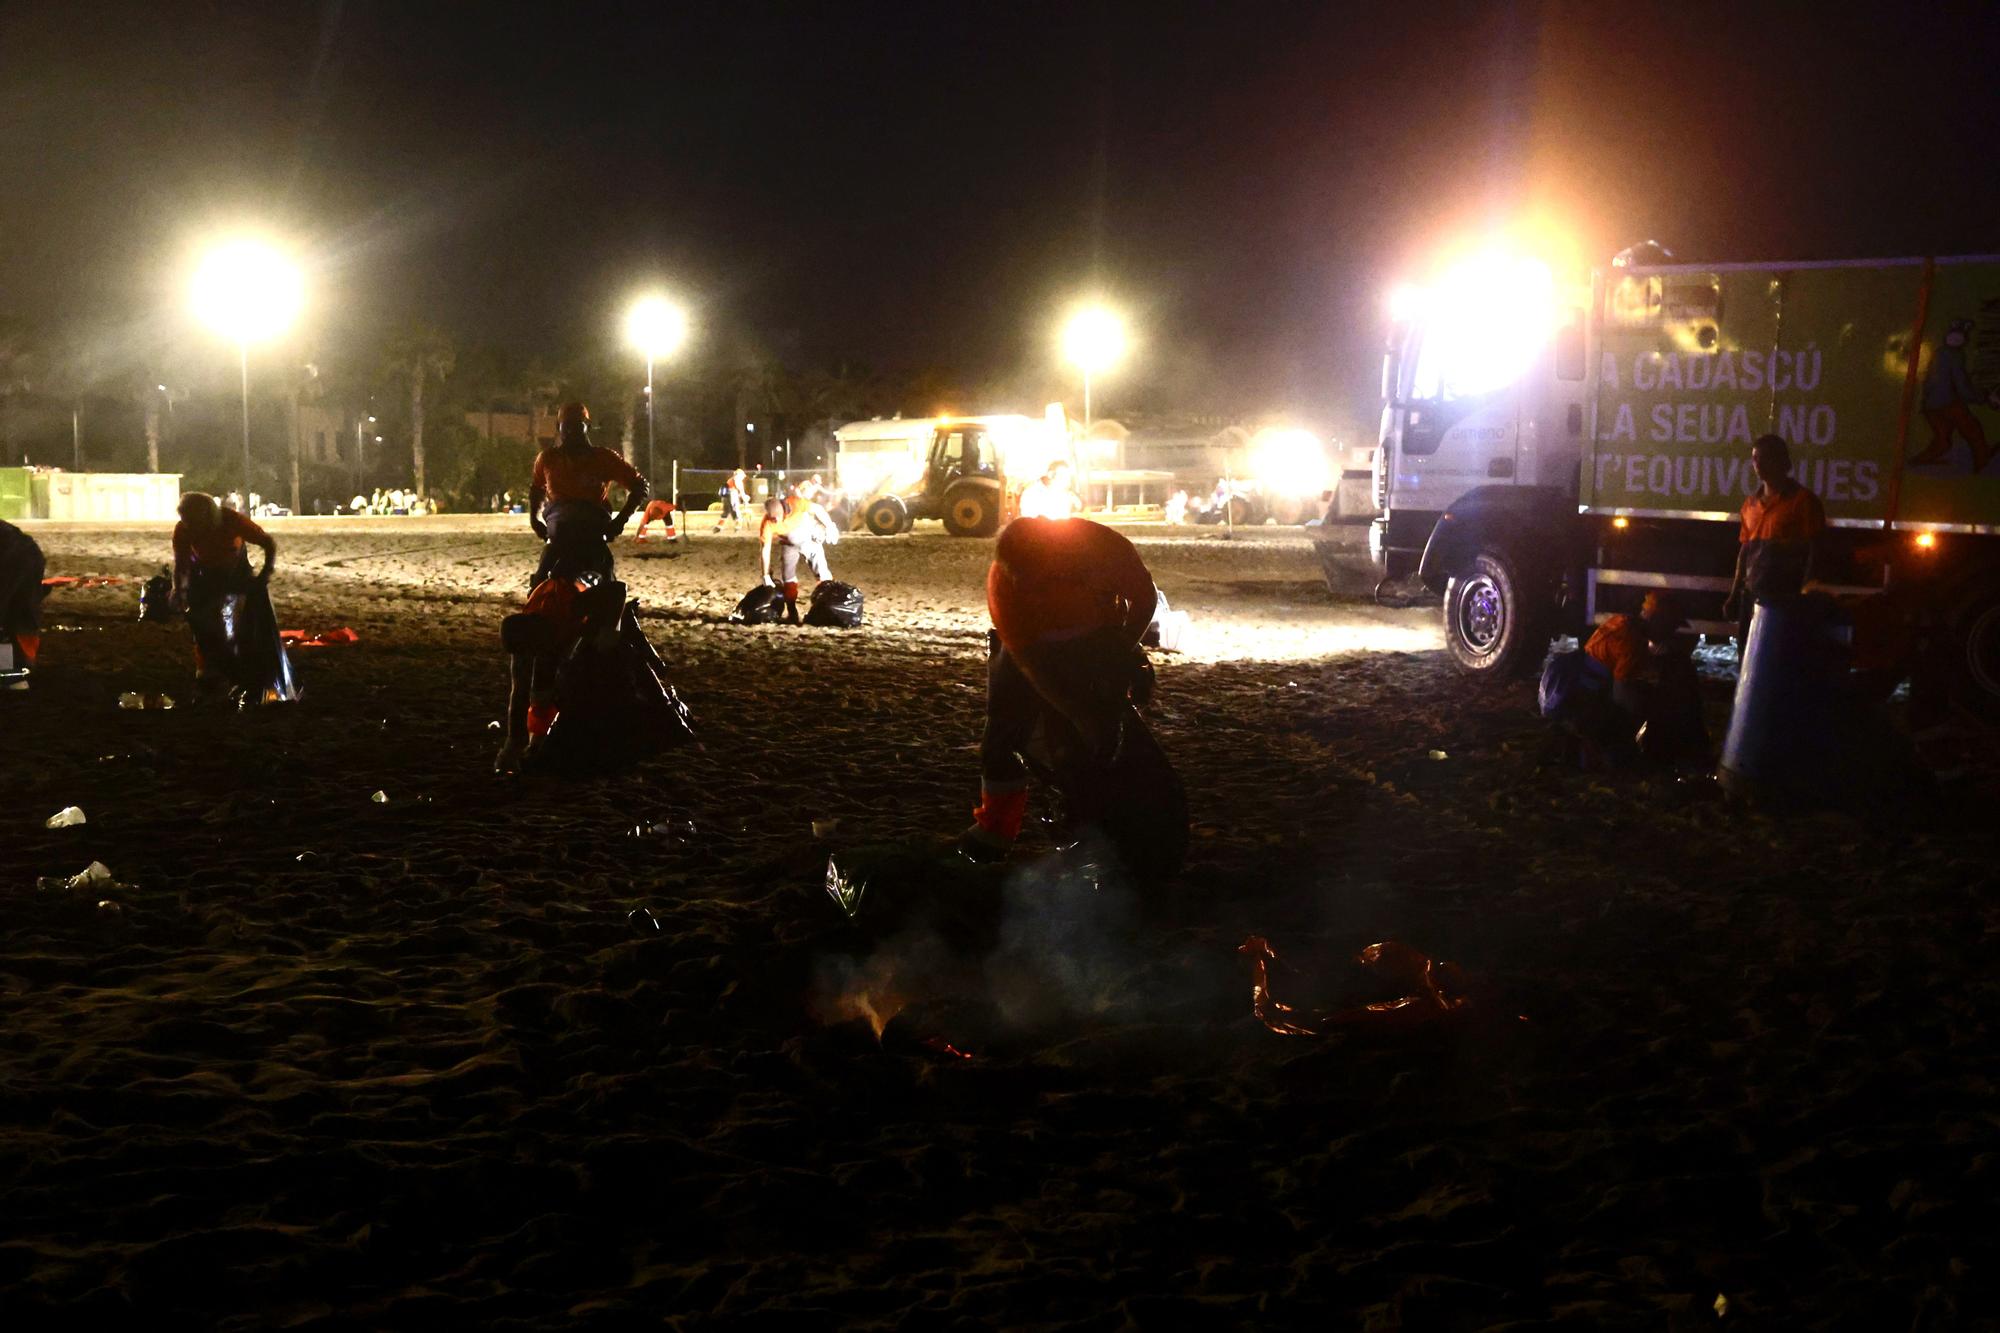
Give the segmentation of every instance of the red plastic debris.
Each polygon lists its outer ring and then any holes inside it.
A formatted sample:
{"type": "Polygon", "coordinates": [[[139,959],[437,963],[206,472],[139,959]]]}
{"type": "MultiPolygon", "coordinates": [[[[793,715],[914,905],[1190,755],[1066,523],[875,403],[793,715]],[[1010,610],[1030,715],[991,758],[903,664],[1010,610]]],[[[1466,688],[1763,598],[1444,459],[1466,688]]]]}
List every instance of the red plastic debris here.
{"type": "Polygon", "coordinates": [[[287,644],[303,648],[354,644],[360,641],[358,634],[350,628],[342,627],[314,634],[300,629],[283,629],[279,631],[280,639],[287,644]]]}
{"type": "Polygon", "coordinates": [[[1358,963],[1411,988],[1412,993],[1393,999],[1340,1010],[1301,1012],[1275,998],[1269,984],[1269,965],[1277,956],[1266,938],[1252,935],[1236,951],[1251,960],[1253,1015],[1273,1033],[1291,1036],[1318,1036],[1343,1027],[1391,1022],[1399,1026],[1429,1023],[1464,1012],[1468,1006],[1467,981],[1457,964],[1437,961],[1406,944],[1392,940],[1368,945],[1355,956],[1358,963]]]}
{"type": "Polygon", "coordinates": [[[94,587],[122,585],[132,581],[124,577],[116,576],[49,576],[41,580],[41,586],[46,589],[68,588],[77,589],[94,587]]]}
{"type": "Polygon", "coordinates": [[[921,1042],[924,1047],[942,1054],[968,1061],[974,1059],[973,1055],[957,1048],[944,1038],[940,1037],[930,1037],[921,1042]]]}

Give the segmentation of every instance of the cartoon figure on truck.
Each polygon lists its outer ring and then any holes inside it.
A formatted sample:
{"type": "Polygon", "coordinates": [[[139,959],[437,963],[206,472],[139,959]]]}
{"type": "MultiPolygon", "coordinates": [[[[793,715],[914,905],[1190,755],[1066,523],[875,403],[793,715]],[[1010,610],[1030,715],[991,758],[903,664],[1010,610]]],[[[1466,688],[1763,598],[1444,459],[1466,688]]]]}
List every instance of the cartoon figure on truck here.
{"type": "Polygon", "coordinates": [[[1671,589],[1698,631],[1718,636],[1735,632],[1719,615],[1734,563],[1738,510],[1757,485],[1748,446],[1766,432],[1789,441],[1797,478],[1823,500],[1830,525],[1822,582],[1857,597],[1893,581],[1943,633],[1958,702],[2000,715],[2000,473],[1985,473],[2000,387],[2000,258],[1903,259],[1781,264],[1675,264],[1655,247],[1566,282],[1535,261],[1489,259],[1465,264],[1401,303],[1387,352],[1370,549],[1389,577],[1415,575],[1442,596],[1446,645],[1459,666],[1476,674],[1536,669],[1554,633],[1582,633],[1615,612],[1631,612],[1650,589],[1671,589]],[[1961,466],[1951,449],[1962,439],[1971,453],[1961,466]]]}

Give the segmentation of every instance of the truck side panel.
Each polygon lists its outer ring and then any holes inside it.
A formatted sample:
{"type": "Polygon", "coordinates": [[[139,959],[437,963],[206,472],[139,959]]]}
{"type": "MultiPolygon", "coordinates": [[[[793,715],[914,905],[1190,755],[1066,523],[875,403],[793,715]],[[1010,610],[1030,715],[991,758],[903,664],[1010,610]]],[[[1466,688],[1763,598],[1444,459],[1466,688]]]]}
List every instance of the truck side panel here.
{"type": "Polygon", "coordinates": [[[1632,270],[1612,275],[1605,288],[1596,431],[1580,482],[1584,511],[1730,520],[1757,484],[1748,459],[1750,442],[1766,432],[1782,435],[1793,445],[1796,475],[1820,496],[1833,522],[1882,523],[1889,515],[1908,370],[1907,349],[1922,294],[1925,265],[1915,261],[1873,267],[1673,269],[1632,270]]]}

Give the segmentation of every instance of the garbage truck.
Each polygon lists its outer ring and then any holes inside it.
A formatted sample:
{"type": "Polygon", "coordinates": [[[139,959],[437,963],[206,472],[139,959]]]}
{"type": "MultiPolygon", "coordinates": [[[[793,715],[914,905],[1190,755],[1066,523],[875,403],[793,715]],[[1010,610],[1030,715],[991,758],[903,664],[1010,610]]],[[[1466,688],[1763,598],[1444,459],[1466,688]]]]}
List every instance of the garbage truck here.
{"type": "Polygon", "coordinates": [[[1075,463],[1073,433],[1060,404],[1051,404],[1042,419],[1019,415],[991,415],[848,423],[836,430],[835,481],[855,502],[869,533],[885,537],[909,530],[918,518],[939,518],[953,536],[991,536],[1010,515],[1019,492],[1059,458],[1075,463]]]}
{"type": "Polygon", "coordinates": [[[1737,630],[1720,616],[1735,564],[1740,506],[1759,484],[1749,461],[1752,441],[1773,432],[1789,442],[1794,476],[1821,499],[1831,528],[1816,559],[1815,581],[1858,598],[1890,588],[1940,645],[1958,703],[2000,717],[2000,331],[2000,256],[1775,263],[1679,263],[1649,242],[1592,271],[1562,277],[1536,259],[1490,255],[1453,265],[1432,285],[1405,291],[1394,304],[1385,359],[1369,550],[1386,578],[1415,577],[1441,598],[1448,653],[1469,674],[1498,675],[1538,668],[1554,635],[1580,633],[1656,589],[1670,590],[1695,630],[1720,637],[1737,630]]]}

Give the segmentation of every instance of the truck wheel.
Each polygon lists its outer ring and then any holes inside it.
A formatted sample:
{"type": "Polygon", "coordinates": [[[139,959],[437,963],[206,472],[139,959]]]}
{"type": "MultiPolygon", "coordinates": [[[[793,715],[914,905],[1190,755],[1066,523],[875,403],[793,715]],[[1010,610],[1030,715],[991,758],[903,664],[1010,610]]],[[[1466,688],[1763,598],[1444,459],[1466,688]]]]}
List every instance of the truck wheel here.
{"type": "Polygon", "coordinates": [[[904,530],[908,524],[907,509],[897,497],[883,496],[869,503],[864,516],[865,526],[870,533],[877,536],[893,536],[904,530]]]}
{"type": "Polygon", "coordinates": [[[1304,522],[1307,511],[1307,502],[1299,497],[1285,496],[1270,502],[1269,517],[1279,526],[1298,526],[1304,522]]]}
{"type": "Polygon", "coordinates": [[[1961,706],[1988,719],[2000,719],[2000,586],[1989,586],[1973,597],[1956,619],[1957,668],[1954,674],[1954,691],[1961,706]]]}
{"type": "Polygon", "coordinates": [[[961,486],[948,492],[944,498],[943,521],[947,532],[954,537],[990,536],[997,531],[999,518],[998,497],[992,489],[979,486],[961,486]]]}
{"type": "Polygon", "coordinates": [[[1462,671],[1491,676],[1515,676],[1539,669],[1548,647],[1545,613],[1529,605],[1530,593],[1517,564],[1501,550],[1480,550],[1466,572],[1449,580],[1444,597],[1445,645],[1462,671]]]}

